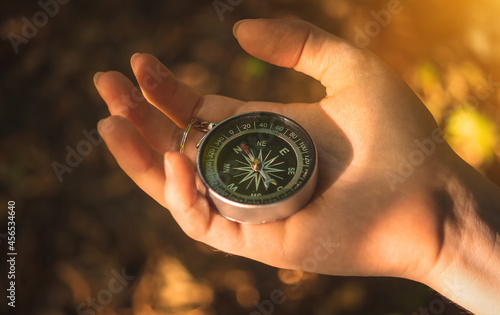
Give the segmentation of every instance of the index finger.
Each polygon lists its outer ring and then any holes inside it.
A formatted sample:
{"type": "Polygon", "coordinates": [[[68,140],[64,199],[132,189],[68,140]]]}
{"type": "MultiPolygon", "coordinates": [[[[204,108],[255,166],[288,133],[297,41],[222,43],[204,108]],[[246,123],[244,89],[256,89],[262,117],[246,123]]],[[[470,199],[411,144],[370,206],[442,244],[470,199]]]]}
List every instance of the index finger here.
{"type": "Polygon", "coordinates": [[[196,93],[188,86],[182,82],[177,80],[173,74],[154,56],[147,54],[134,54],[131,59],[131,65],[134,73],[141,88],[142,93],[147,100],[166,115],[178,126],[182,128],[186,127],[197,108],[202,101],[202,97],[196,93]]]}

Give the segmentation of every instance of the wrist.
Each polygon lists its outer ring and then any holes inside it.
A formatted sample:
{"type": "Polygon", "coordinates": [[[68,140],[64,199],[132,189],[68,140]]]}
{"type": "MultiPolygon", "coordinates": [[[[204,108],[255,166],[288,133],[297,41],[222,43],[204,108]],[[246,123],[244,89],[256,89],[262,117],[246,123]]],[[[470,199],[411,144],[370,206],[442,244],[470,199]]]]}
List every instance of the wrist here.
{"type": "Polygon", "coordinates": [[[446,185],[446,191],[449,196],[450,204],[441,209],[442,230],[440,250],[433,266],[419,281],[428,285],[448,298],[466,308],[478,314],[493,314],[500,306],[498,299],[500,291],[500,189],[459,158],[455,165],[451,165],[452,171],[446,185]]]}

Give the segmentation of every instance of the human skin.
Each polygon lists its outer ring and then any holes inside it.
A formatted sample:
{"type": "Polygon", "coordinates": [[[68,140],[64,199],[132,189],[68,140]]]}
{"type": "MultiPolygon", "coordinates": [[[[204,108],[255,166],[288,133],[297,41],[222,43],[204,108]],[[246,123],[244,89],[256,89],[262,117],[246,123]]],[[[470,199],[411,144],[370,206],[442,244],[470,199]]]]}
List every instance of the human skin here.
{"type": "Polygon", "coordinates": [[[500,190],[456,155],[442,137],[435,121],[423,103],[397,74],[369,51],[360,49],[306,22],[258,19],[241,21],[235,25],[234,32],[241,47],[253,56],[275,65],[294,69],[321,81],[327,94],[320,102],[290,104],[243,101],[216,95],[200,96],[179,80],[154,57],[148,54],[134,54],[131,65],[144,97],[124,75],[113,71],[95,74],[95,85],[113,115],[99,122],[99,131],[120,166],[138,186],[167,209],[188,236],[225,252],[250,258],[279,268],[298,269],[330,275],[385,276],[406,278],[426,284],[472,312],[479,314],[494,314],[500,307],[500,190]],[[192,117],[211,122],[218,122],[233,115],[250,111],[269,111],[282,114],[296,121],[308,131],[317,146],[320,172],[317,190],[308,204],[299,212],[284,220],[258,225],[242,224],[228,220],[209,207],[205,188],[195,171],[196,143],[203,134],[194,132],[188,139],[185,154],[177,153],[184,129],[192,117]],[[429,149],[409,173],[401,174],[403,165],[424,150],[417,144],[426,142],[429,149]]]}

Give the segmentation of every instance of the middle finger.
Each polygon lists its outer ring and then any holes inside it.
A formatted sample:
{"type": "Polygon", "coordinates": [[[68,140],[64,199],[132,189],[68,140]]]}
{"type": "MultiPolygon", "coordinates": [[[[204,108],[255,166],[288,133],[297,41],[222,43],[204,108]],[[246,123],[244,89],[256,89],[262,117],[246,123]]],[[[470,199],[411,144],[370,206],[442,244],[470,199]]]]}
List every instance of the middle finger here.
{"type": "Polygon", "coordinates": [[[168,151],[173,151],[178,150],[182,130],[177,127],[174,123],[159,110],[147,102],[141,92],[133,85],[131,81],[122,74],[114,71],[109,71],[96,78],[96,86],[101,96],[106,103],[111,114],[122,116],[134,124],[144,138],[154,150],[162,154],[168,151]]]}

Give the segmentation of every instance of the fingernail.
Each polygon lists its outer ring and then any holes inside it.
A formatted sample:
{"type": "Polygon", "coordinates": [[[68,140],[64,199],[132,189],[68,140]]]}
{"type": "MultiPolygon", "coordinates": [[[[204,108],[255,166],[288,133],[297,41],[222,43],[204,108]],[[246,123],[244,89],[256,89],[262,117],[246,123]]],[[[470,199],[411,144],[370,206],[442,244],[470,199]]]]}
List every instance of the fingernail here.
{"type": "Polygon", "coordinates": [[[133,60],[139,55],[142,53],[135,53],[131,56],[130,61],[130,63],[133,64],[133,60]]]}
{"type": "Polygon", "coordinates": [[[244,22],[250,20],[248,19],[245,19],[241,20],[235,23],[233,27],[233,34],[236,39],[237,37],[237,31],[240,25],[244,22]]]}
{"type": "Polygon", "coordinates": [[[103,74],[105,73],[103,72],[99,72],[95,73],[95,74],[93,78],[94,85],[97,87],[97,83],[99,79],[102,75],[103,74]]]}

